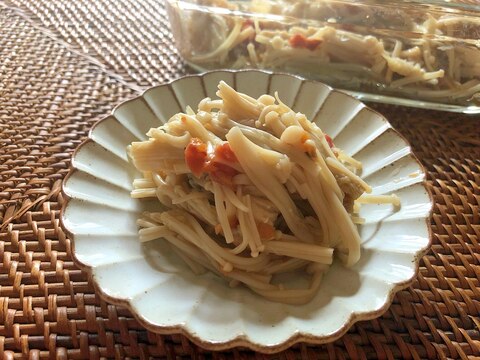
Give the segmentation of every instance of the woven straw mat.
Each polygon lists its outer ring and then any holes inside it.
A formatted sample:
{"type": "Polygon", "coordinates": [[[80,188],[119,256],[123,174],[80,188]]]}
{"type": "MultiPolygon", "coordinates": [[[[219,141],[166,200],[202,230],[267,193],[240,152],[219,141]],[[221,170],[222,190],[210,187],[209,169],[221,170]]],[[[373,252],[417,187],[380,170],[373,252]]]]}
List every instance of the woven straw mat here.
{"type": "Polygon", "coordinates": [[[144,330],[126,309],[105,303],[96,295],[88,278],[71,261],[71,243],[59,225],[58,214],[64,200],[60,193],[61,182],[68,170],[71,153],[84,138],[94,122],[104,116],[120,101],[132,97],[145,87],[173,79],[187,71],[175,51],[168,28],[162,0],[8,0],[0,0],[0,235],[0,358],[9,359],[155,358],[178,359],[200,358],[345,359],[480,359],[480,213],[480,121],[473,117],[374,104],[411,143],[415,152],[428,171],[428,184],[436,203],[431,224],[434,235],[432,249],[422,260],[418,277],[411,287],[398,293],[388,311],[379,319],[357,323],[338,341],[323,346],[299,344],[279,354],[268,356],[241,349],[212,353],[196,346],[181,335],[157,335],[144,330]]]}

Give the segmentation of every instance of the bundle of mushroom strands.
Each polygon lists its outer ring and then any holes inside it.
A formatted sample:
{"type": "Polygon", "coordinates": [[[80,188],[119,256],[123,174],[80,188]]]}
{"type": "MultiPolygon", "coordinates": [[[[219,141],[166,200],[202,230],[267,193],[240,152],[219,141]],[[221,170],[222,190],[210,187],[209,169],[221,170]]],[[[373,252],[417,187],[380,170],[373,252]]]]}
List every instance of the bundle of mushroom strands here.
{"type": "MultiPolygon", "coordinates": [[[[143,172],[143,178],[134,180],[133,198],[158,198],[164,210],[145,214],[138,220],[140,242],[163,239],[171,243],[173,249],[196,274],[209,270],[227,279],[231,286],[242,284],[264,297],[273,301],[295,304],[307,303],[317,293],[322,277],[337,256],[346,266],[353,266],[360,258],[360,238],[355,223],[362,220],[353,213],[358,201],[371,202],[365,194],[372,190],[357,174],[361,169],[361,164],[335,147],[332,140],[302,114],[294,112],[277,98],[265,95],[255,99],[236,91],[222,81],[218,87],[219,100],[204,99],[199,103],[197,113],[190,108],[184,113],[176,114],[165,124],[148,132],[149,140],[130,144],[129,154],[136,168],[143,172]],[[290,287],[278,280],[278,274],[300,271],[308,280],[308,285],[302,288],[290,287]]],[[[375,196],[372,201],[398,203],[396,196],[375,196]]]]}

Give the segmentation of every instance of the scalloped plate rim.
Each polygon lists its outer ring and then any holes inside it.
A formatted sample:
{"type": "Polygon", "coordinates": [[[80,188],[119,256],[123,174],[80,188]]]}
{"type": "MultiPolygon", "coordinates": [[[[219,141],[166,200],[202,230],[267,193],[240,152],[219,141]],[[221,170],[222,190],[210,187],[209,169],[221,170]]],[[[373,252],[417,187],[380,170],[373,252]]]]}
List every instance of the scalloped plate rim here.
{"type": "Polygon", "coordinates": [[[76,148],[71,157],[71,161],[68,173],[62,182],[61,192],[65,199],[61,208],[59,218],[60,226],[71,240],[71,253],[74,263],[89,276],[97,293],[106,301],[114,305],[126,307],[140,324],[150,331],[164,335],[181,334],[185,336],[197,345],[207,350],[220,351],[240,346],[249,348],[255,351],[267,354],[280,352],[299,342],[304,342],[314,344],[325,344],[336,340],[344,335],[356,322],[375,319],[385,313],[390,306],[396,293],[410,286],[418,275],[420,259],[427,253],[431,246],[433,234],[430,224],[433,211],[433,197],[430,189],[426,186],[427,180],[427,172],[425,168],[411,149],[411,145],[405,137],[397,131],[383,115],[346,93],[318,81],[307,79],[300,76],[286,73],[252,69],[243,70],[216,70],[195,74],[189,74],[175,79],[166,83],[147,88],[139,94],[116,105],[110,113],[95,123],[89,131],[86,139],[76,148]],[[100,145],[92,139],[92,133],[99,124],[113,115],[119,107],[144,97],[145,94],[158,88],[167,87],[186,78],[201,78],[208,74],[215,73],[249,73],[254,72],[267,74],[271,77],[275,75],[286,75],[304,82],[319,84],[326,86],[330,93],[334,92],[353,99],[359,103],[364,104],[366,110],[378,115],[382,121],[387,124],[397,137],[401,138],[409,147],[410,151],[409,155],[416,163],[424,176],[423,180],[419,182],[423,187],[429,199],[429,213],[423,218],[428,234],[428,242],[424,247],[415,252],[413,261],[414,265],[413,275],[405,281],[390,284],[385,303],[377,310],[362,312],[351,312],[348,318],[340,328],[331,334],[320,336],[296,330],[284,341],[280,343],[267,345],[255,342],[243,333],[237,335],[229,340],[220,342],[205,340],[199,335],[189,330],[185,323],[171,326],[163,326],[154,324],[145,319],[141,314],[130,302],[130,298],[113,297],[103,291],[96,278],[95,271],[96,267],[86,264],[79,259],[75,250],[75,234],[70,231],[65,223],[65,212],[71,199],[65,189],[65,185],[73,174],[78,171],[82,171],[74,166],[74,159],[81,148],[90,142],[100,145]]]}

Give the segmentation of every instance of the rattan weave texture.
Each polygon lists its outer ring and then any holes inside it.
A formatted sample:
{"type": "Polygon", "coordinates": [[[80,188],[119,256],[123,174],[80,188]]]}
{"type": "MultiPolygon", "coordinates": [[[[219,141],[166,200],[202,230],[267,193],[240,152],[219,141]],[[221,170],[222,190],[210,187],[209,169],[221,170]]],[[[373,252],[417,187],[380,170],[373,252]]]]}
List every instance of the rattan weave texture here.
{"type": "MultiPolygon", "coordinates": [[[[70,241],[59,226],[58,217],[63,200],[59,192],[61,181],[67,172],[71,154],[95,121],[108,113],[116,103],[135,94],[135,90],[182,75],[186,71],[173,48],[161,0],[79,0],[74,2],[63,0],[10,0],[6,7],[0,7],[0,220],[3,225],[0,232],[0,358],[149,358],[205,358],[224,359],[265,358],[260,354],[241,349],[215,353],[200,349],[181,335],[161,336],[145,331],[125,309],[107,304],[99,299],[86,276],[73,264],[70,254],[70,241]],[[7,6],[21,9],[21,15],[7,6]]],[[[414,150],[428,171],[429,186],[435,200],[432,228],[434,235],[432,249],[422,260],[419,276],[413,286],[399,293],[387,313],[379,319],[356,324],[344,337],[332,344],[321,346],[298,345],[270,358],[355,359],[440,359],[445,358],[480,359],[480,124],[478,118],[374,104],[411,143],[414,150]]]]}
{"type": "Polygon", "coordinates": [[[146,87],[162,83],[174,79],[185,72],[185,66],[181,60],[173,43],[173,39],[168,26],[168,22],[163,0],[103,0],[99,1],[87,0],[5,0],[11,5],[15,6],[22,11],[30,18],[47,29],[56,36],[82,52],[98,59],[109,69],[135,84],[146,87]]]}

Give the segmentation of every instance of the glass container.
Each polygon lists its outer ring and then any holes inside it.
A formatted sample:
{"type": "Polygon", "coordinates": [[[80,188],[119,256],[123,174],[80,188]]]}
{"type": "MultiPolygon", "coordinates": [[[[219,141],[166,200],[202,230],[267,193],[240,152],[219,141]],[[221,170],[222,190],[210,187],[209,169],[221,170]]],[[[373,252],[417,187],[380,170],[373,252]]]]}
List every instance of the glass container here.
{"type": "Polygon", "coordinates": [[[167,0],[167,9],[177,47],[185,60],[196,70],[256,68],[297,74],[306,78],[318,80],[351,93],[360,99],[469,113],[480,113],[480,8],[475,1],[412,1],[282,0],[167,0]]]}

